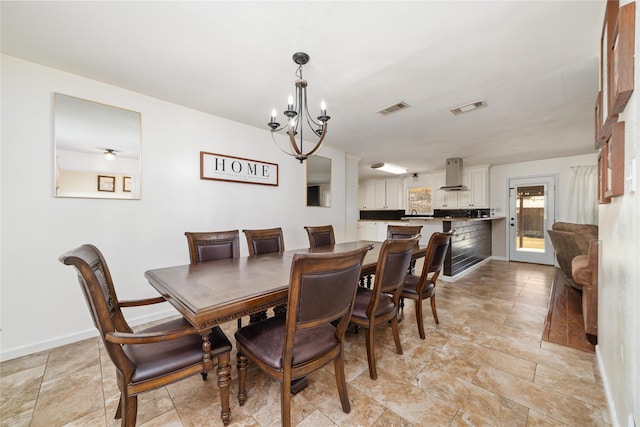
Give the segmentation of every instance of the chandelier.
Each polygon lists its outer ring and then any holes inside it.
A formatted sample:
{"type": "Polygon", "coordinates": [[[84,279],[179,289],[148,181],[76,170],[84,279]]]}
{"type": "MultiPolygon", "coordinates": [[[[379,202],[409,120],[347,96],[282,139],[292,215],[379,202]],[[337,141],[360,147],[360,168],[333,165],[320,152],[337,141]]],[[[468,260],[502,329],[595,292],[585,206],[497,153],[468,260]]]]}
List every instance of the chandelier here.
{"type": "Polygon", "coordinates": [[[281,126],[277,121],[277,113],[275,109],[271,112],[271,119],[268,125],[271,128],[272,138],[277,147],[286,154],[293,156],[301,163],[320,149],[326,135],[327,129],[327,121],[331,118],[326,113],[326,105],[323,100],[321,104],[320,115],[314,120],[309,112],[307,104],[307,81],[302,78],[302,66],[309,62],[309,55],[303,52],[298,52],[293,55],[293,61],[299,65],[295,74],[298,79],[295,82],[295,105],[293,96],[289,94],[287,105],[287,109],[283,113],[286,117],[287,123],[281,126]],[[304,124],[301,122],[306,122],[310,131],[319,139],[312,148],[305,152],[304,147],[304,124]],[[289,151],[283,150],[275,140],[274,133],[283,131],[288,135],[290,144],[289,151]]]}

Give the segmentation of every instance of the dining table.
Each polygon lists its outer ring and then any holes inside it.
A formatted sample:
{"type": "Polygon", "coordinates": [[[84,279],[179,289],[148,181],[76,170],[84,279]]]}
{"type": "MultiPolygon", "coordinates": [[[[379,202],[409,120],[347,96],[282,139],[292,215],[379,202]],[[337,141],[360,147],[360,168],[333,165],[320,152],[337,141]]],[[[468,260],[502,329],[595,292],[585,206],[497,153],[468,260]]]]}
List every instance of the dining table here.
{"type": "MultiPolygon", "coordinates": [[[[213,361],[210,355],[211,345],[209,338],[210,330],[216,326],[278,305],[287,304],[292,261],[295,254],[344,252],[368,246],[361,272],[361,277],[369,276],[375,273],[382,242],[362,240],[312,248],[293,249],[282,252],[199,263],[152,269],[145,272],[144,277],[202,336],[203,360],[204,368],[207,372],[213,369],[213,361]]],[[[231,366],[218,366],[216,370],[221,400],[221,415],[224,425],[228,424],[230,419],[229,396],[231,377],[231,366]]],[[[417,245],[413,255],[413,259],[424,257],[427,246],[417,245]]]]}

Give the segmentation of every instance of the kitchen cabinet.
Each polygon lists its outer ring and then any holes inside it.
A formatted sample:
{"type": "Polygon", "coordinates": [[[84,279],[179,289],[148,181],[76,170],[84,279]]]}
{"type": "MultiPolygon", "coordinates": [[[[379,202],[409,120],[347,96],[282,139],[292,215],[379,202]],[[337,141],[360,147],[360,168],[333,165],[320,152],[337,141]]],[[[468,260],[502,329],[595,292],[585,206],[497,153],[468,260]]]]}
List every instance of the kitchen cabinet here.
{"type": "Polygon", "coordinates": [[[474,208],[489,208],[488,187],[488,169],[484,168],[478,169],[470,169],[463,173],[463,179],[464,183],[469,189],[466,195],[459,195],[459,205],[463,207],[466,202],[466,206],[474,208]]]}
{"type": "Polygon", "coordinates": [[[440,190],[440,188],[446,184],[446,177],[444,172],[434,174],[434,197],[433,208],[437,209],[448,208],[458,208],[458,191],[448,191],[440,190]]]}
{"type": "Polygon", "coordinates": [[[400,189],[401,185],[400,181],[396,179],[392,180],[371,180],[363,182],[359,189],[359,193],[360,209],[400,209],[400,189]]]}
{"type": "Polygon", "coordinates": [[[456,209],[465,208],[489,208],[488,185],[488,168],[470,168],[463,171],[463,183],[470,191],[450,191],[438,190],[441,186],[445,185],[446,179],[444,172],[434,174],[435,193],[433,206],[438,209],[447,208],[452,208],[456,209]]]}

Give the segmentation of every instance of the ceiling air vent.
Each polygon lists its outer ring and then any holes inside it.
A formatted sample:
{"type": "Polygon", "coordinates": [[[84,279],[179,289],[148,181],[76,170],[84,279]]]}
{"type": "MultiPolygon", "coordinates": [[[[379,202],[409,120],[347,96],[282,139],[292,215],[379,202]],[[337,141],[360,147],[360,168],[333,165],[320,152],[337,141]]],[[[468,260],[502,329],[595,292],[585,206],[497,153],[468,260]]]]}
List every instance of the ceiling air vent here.
{"type": "Polygon", "coordinates": [[[482,99],[476,101],[465,104],[451,109],[450,112],[455,115],[457,115],[478,109],[487,106],[487,104],[486,100],[482,99]]]}
{"type": "Polygon", "coordinates": [[[386,115],[406,108],[410,106],[405,102],[403,101],[396,103],[386,107],[376,112],[383,115],[386,115]]]}

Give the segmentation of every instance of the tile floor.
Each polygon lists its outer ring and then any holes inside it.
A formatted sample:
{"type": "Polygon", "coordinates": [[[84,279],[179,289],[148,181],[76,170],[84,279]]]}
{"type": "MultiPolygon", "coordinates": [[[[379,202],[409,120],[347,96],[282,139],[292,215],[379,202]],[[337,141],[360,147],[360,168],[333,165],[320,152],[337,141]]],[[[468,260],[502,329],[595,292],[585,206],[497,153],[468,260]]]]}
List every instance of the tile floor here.
{"type": "MultiPolygon", "coordinates": [[[[419,340],[412,303],[407,305],[400,329],[404,354],[396,355],[389,327],[380,327],[377,335],[378,379],[372,382],[368,374],[363,334],[348,333],[345,365],[352,411],[349,415],[342,412],[336,389],[332,364],[310,376],[310,387],[292,398],[292,422],[299,426],[610,426],[609,414],[594,353],[573,349],[541,340],[554,271],[553,267],[526,264],[490,261],[455,283],[440,282],[437,297],[440,326],[435,326],[426,301],[426,340],[419,340]]],[[[113,367],[99,341],[95,338],[1,363],[1,426],[114,426],[120,423],[113,419],[119,395],[113,367]]],[[[199,375],[139,397],[138,426],[222,426],[216,380],[204,382],[199,375]]],[[[231,425],[252,426],[274,426],[280,424],[279,385],[252,367],[248,373],[249,401],[242,407],[237,406],[235,356],[233,352],[231,425]]],[[[231,322],[223,327],[231,338],[236,322],[231,322]]]]}

